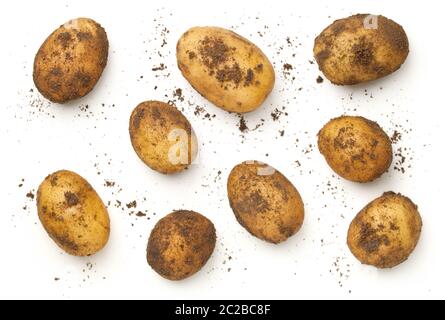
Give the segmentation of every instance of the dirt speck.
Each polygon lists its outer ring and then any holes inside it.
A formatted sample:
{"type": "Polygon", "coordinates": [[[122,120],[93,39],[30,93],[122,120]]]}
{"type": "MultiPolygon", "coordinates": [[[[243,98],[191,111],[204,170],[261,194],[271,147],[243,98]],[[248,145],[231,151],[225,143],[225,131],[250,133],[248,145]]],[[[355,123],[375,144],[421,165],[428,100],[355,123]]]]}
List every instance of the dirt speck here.
{"type": "Polygon", "coordinates": [[[246,123],[246,121],[244,117],[242,116],[240,116],[240,120],[238,124],[238,127],[241,132],[243,132],[243,133],[248,131],[249,129],[246,123]]]}
{"type": "Polygon", "coordinates": [[[137,207],[137,203],[135,200],[131,202],[127,204],[126,203],[126,207],[129,209],[135,208],[137,207]]]}
{"type": "Polygon", "coordinates": [[[283,66],[283,70],[288,71],[293,70],[293,66],[291,64],[287,63],[286,62],[283,66]]]}
{"type": "Polygon", "coordinates": [[[401,141],[402,135],[399,131],[395,130],[392,135],[391,138],[391,142],[394,144],[396,144],[401,141]]]}
{"type": "Polygon", "coordinates": [[[159,71],[163,71],[167,69],[167,66],[163,63],[159,64],[161,65],[152,68],[152,71],[156,72],[159,71]]]}

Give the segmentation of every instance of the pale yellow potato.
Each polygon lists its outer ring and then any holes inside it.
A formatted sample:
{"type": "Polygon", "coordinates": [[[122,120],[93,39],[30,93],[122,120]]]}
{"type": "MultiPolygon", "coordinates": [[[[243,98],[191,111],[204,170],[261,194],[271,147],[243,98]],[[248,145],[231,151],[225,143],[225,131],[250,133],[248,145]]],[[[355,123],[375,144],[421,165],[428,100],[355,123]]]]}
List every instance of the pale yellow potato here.
{"type": "Polygon", "coordinates": [[[70,21],[61,26],[50,35],[42,45],[36,55],[34,63],[33,79],[36,86],[40,93],[46,98],[53,102],[60,103],[65,103],[83,97],[92,91],[96,84],[99,80],[107,64],[109,45],[106,32],[100,25],[91,19],[83,18],[79,18],[70,21]]]}
{"type": "Polygon", "coordinates": [[[304,220],[304,204],[300,195],[297,190],[288,179],[275,169],[265,164],[255,161],[248,161],[236,166],[231,172],[228,181],[228,196],[231,207],[239,223],[250,233],[254,236],[265,241],[276,244],[286,241],[290,237],[296,234],[300,229],[304,220]]]}
{"type": "Polygon", "coordinates": [[[377,123],[362,117],[350,116],[342,116],[328,122],[318,134],[318,146],[319,150],[326,160],[329,166],[339,175],[345,179],[355,182],[365,183],[370,182],[378,178],[388,170],[392,162],[393,158],[392,144],[389,137],[377,123]]]}
{"type": "Polygon", "coordinates": [[[166,279],[175,281],[182,280],[191,276],[198,272],[207,262],[215,249],[216,241],[216,233],[214,225],[210,220],[198,213],[191,211],[182,210],[171,213],[157,223],[150,235],[147,248],[147,260],[152,269],[166,279]]]}
{"type": "Polygon", "coordinates": [[[353,85],[378,79],[386,76],[398,70],[405,61],[409,52],[409,41],[403,28],[393,21],[382,16],[374,16],[367,14],[360,14],[336,21],[328,27],[316,38],[314,48],[314,55],[322,73],[333,83],[339,85],[353,85]]]}
{"type": "Polygon", "coordinates": [[[180,172],[188,168],[196,157],[198,152],[197,139],[190,123],[186,117],[175,107],[165,103],[157,101],[148,101],[140,104],[135,108],[131,115],[129,129],[131,141],[134,149],[141,160],[152,169],[164,174],[172,174],[180,172]]]}
{"type": "Polygon", "coordinates": [[[231,31],[216,27],[193,27],[181,36],[177,45],[177,62],[182,74],[199,93],[217,106],[229,112],[245,113],[255,110],[262,104],[274,87],[275,79],[275,73],[272,65],[263,52],[255,45],[248,40],[231,31]]]}
{"type": "Polygon", "coordinates": [[[392,268],[406,261],[415,248],[420,237],[422,226],[422,220],[417,207],[410,199],[399,194],[388,192],[382,196],[373,201],[364,208],[360,212],[352,222],[349,228],[347,242],[350,249],[354,256],[362,263],[380,268],[392,268]]]}
{"type": "Polygon", "coordinates": [[[110,235],[110,222],[108,212],[103,202],[91,185],[83,178],[76,173],[64,170],[51,174],[43,181],[38,190],[37,197],[38,216],[44,228],[57,245],[70,255],[79,256],[89,256],[94,254],[101,250],[107,243],[110,235]]]}

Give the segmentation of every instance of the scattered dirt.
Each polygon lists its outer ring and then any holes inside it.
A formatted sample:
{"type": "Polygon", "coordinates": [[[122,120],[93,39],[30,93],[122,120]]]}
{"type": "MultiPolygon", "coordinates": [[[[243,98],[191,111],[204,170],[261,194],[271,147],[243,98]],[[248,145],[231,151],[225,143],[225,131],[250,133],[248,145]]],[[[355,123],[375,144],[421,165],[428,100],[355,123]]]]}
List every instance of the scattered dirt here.
{"type": "Polygon", "coordinates": [[[138,211],[135,215],[138,217],[146,217],[147,215],[148,214],[141,212],[143,211],[138,211]]]}
{"type": "Polygon", "coordinates": [[[273,121],[279,121],[282,116],[288,116],[288,113],[286,111],[286,107],[282,107],[281,110],[277,108],[271,113],[271,118],[272,116],[273,121]]]}
{"type": "Polygon", "coordinates": [[[247,127],[246,121],[244,117],[244,116],[239,115],[241,116],[239,116],[240,119],[238,125],[239,130],[244,133],[245,132],[249,130],[248,125],[247,127]]]}
{"type": "MultiPolygon", "coordinates": [[[[284,63],[282,68],[283,72],[283,75],[285,79],[288,79],[291,75],[291,71],[295,69],[294,68],[290,63],[284,63]]],[[[292,80],[295,79],[294,77],[292,80]]]]}
{"type": "Polygon", "coordinates": [[[401,141],[402,137],[402,135],[399,131],[395,130],[393,133],[393,135],[391,137],[391,142],[394,144],[396,144],[401,141]]]}
{"type": "Polygon", "coordinates": [[[106,180],[104,186],[107,187],[111,188],[115,186],[116,184],[115,182],[106,180]]]}
{"type": "Polygon", "coordinates": [[[173,97],[177,99],[178,101],[183,102],[185,99],[184,98],[182,89],[178,88],[179,89],[174,90],[173,95],[173,97]]]}
{"type": "Polygon", "coordinates": [[[293,66],[291,64],[287,63],[286,62],[283,66],[283,70],[288,71],[293,70],[293,66]]]}
{"type": "Polygon", "coordinates": [[[127,204],[126,203],[126,207],[129,209],[132,209],[137,207],[137,203],[135,200],[127,204]]]}
{"type": "Polygon", "coordinates": [[[152,71],[163,71],[167,69],[167,66],[163,63],[159,64],[161,65],[152,68],[152,71]]]}
{"type": "Polygon", "coordinates": [[[409,160],[413,160],[413,158],[409,156],[408,155],[410,150],[408,148],[404,147],[398,147],[395,153],[394,166],[394,170],[403,173],[401,174],[405,174],[407,170],[411,168],[411,165],[406,162],[409,160]]]}
{"type": "MultiPolygon", "coordinates": [[[[203,107],[196,105],[194,111],[194,115],[202,119],[203,120],[208,120],[210,121],[216,118],[216,114],[211,114],[203,107]]],[[[193,106],[193,104],[189,103],[190,106],[193,106]]]]}

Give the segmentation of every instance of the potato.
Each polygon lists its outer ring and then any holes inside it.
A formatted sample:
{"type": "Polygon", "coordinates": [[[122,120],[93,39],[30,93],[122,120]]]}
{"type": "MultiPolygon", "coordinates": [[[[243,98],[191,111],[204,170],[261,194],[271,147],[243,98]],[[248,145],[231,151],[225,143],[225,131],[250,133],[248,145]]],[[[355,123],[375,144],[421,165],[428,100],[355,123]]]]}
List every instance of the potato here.
{"type": "Polygon", "coordinates": [[[407,36],[403,28],[393,21],[382,16],[376,16],[365,14],[360,14],[336,21],[328,27],[316,38],[314,48],[314,55],[322,72],[333,84],[342,85],[353,85],[378,79],[386,76],[398,70],[405,61],[409,52],[409,44],[407,36]]]}
{"type": "Polygon", "coordinates": [[[83,97],[92,91],[94,87],[100,78],[107,63],[109,44],[105,30],[97,23],[91,19],[83,18],[79,18],[70,21],[60,27],[51,34],[41,46],[35,58],[33,76],[36,87],[43,96],[53,102],[60,103],[65,103],[69,101],[83,97]]]}
{"type": "Polygon", "coordinates": [[[261,105],[272,90],[275,82],[275,73],[272,65],[262,51],[250,41],[231,31],[216,27],[195,27],[183,34],[177,45],[177,62],[182,74],[199,93],[217,106],[229,112],[245,113],[255,110],[261,105]]]}
{"type": "Polygon", "coordinates": [[[228,179],[228,194],[230,205],[239,223],[249,232],[254,236],[265,241],[276,244],[286,241],[290,237],[296,234],[300,229],[303,223],[304,217],[304,205],[301,196],[297,190],[288,179],[279,172],[266,164],[254,161],[249,161],[238,165],[232,170],[228,179]]]}
{"type": "Polygon", "coordinates": [[[347,116],[343,116],[332,120],[325,125],[318,135],[318,147],[321,153],[325,158],[330,167],[340,176],[350,181],[364,183],[373,181],[379,177],[388,170],[392,162],[393,157],[391,140],[378,124],[362,117],[347,116]]]}
{"type": "Polygon", "coordinates": [[[132,145],[137,154],[144,163],[154,170],[164,174],[171,174],[180,172],[186,169],[193,161],[196,157],[198,152],[197,139],[190,123],[184,115],[175,107],[165,103],[157,101],[148,101],[140,104],[134,109],[131,116],[129,129],[132,145]]]}
{"type": "Polygon", "coordinates": [[[198,213],[191,211],[177,211],[168,215],[157,223],[150,235],[147,248],[147,260],[152,269],[165,278],[171,280],[182,280],[191,276],[196,273],[206,264],[213,252],[216,244],[216,233],[214,225],[210,220],[198,213]]]}
{"type": "Polygon", "coordinates": [[[58,246],[71,255],[78,256],[89,256],[95,254],[105,246],[108,241],[110,233],[110,222],[108,213],[104,204],[96,192],[88,182],[76,173],[64,170],[51,174],[43,181],[38,190],[37,197],[38,216],[45,230],[58,246]]]}
{"type": "Polygon", "coordinates": [[[364,208],[360,212],[352,222],[349,228],[347,242],[350,249],[354,256],[362,263],[380,268],[392,268],[404,262],[414,250],[420,237],[422,226],[422,221],[416,205],[407,197],[391,192],[387,192],[381,197],[373,201],[364,208]]]}

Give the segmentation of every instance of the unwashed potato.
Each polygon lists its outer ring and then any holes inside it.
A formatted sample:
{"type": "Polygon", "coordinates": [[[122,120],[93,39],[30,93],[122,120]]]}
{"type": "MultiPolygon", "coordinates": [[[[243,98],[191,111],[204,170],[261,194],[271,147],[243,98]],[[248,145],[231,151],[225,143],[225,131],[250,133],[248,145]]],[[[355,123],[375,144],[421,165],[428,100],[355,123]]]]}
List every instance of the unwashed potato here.
{"type": "Polygon", "coordinates": [[[191,276],[199,271],[207,262],[214,250],[216,243],[216,232],[213,224],[210,220],[198,213],[191,211],[177,211],[168,215],[157,223],[150,235],[147,250],[147,259],[148,263],[158,274],[167,279],[172,280],[182,280],[191,276]]]}
{"type": "Polygon", "coordinates": [[[396,266],[407,260],[409,256],[415,248],[420,237],[422,226],[422,221],[416,205],[408,198],[392,192],[388,192],[381,197],[373,201],[364,208],[351,223],[348,233],[347,243],[354,256],[362,263],[380,268],[391,268],[396,266]]]}
{"type": "Polygon", "coordinates": [[[392,146],[390,139],[378,124],[362,117],[347,116],[343,116],[332,120],[325,125],[318,135],[318,147],[321,153],[325,158],[330,167],[340,176],[350,181],[364,183],[373,181],[387,171],[391,164],[393,159],[392,146]]]}
{"type": "Polygon", "coordinates": [[[409,44],[407,36],[403,28],[393,21],[382,16],[376,16],[365,14],[360,14],[336,21],[322,32],[315,40],[314,55],[322,73],[333,83],[339,85],[353,85],[381,78],[387,76],[400,68],[407,58],[409,51],[409,44]]]}
{"type": "Polygon", "coordinates": [[[230,204],[239,223],[249,232],[256,237],[271,243],[277,244],[285,241],[299,231],[303,223],[304,217],[304,205],[301,196],[297,190],[288,179],[279,172],[266,164],[254,161],[249,161],[236,166],[232,171],[228,179],[228,195],[230,204]]]}
{"type": "Polygon", "coordinates": [[[58,103],[63,103],[83,97],[91,92],[101,76],[103,71],[107,64],[109,44],[105,30],[97,23],[91,19],[83,18],[79,18],[70,21],[61,26],[51,34],[41,46],[35,58],[33,76],[35,85],[41,94],[51,101],[58,103]]]}
{"type": "Polygon", "coordinates": [[[74,172],[66,171],[59,171],[50,175],[43,181],[38,190],[37,197],[38,216],[44,228],[57,245],[69,254],[76,256],[89,256],[94,254],[103,248],[108,241],[110,233],[110,224],[108,212],[104,204],[92,186],[83,178],[74,172]]]}
{"type": "Polygon", "coordinates": [[[261,105],[272,90],[275,82],[275,75],[273,67],[269,60],[258,47],[246,39],[235,33],[228,30],[216,27],[196,27],[188,30],[179,40],[177,46],[177,62],[182,74],[199,93],[217,106],[227,111],[241,113],[253,111],[261,105]]]}
{"type": "Polygon", "coordinates": [[[184,115],[175,107],[165,103],[157,101],[148,101],[140,104],[135,108],[131,115],[129,129],[131,141],[134,149],[142,161],[152,169],[164,174],[170,174],[177,173],[186,169],[193,161],[197,155],[197,139],[190,123],[184,115]]]}

